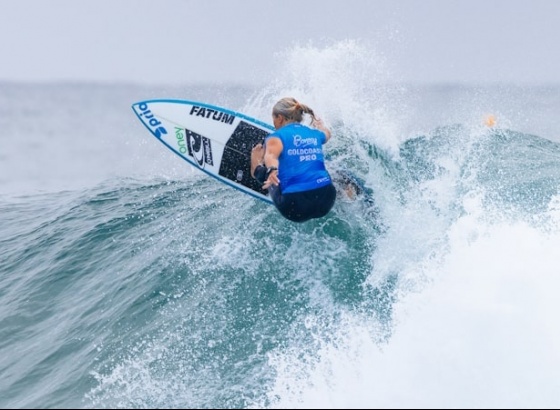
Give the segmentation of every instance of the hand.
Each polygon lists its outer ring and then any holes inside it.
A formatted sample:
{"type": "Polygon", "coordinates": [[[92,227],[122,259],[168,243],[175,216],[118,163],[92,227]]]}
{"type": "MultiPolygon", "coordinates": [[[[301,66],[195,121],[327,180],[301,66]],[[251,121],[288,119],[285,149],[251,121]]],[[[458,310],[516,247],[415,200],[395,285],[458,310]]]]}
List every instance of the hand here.
{"type": "Polygon", "coordinates": [[[277,170],[273,170],[270,174],[268,178],[264,183],[263,185],[263,189],[267,189],[272,185],[279,185],[280,181],[278,178],[278,172],[277,170]]]}
{"type": "Polygon", "coordinates": [[[322,119],[318,118],[312,120],[311,125],[312,126],[319,130],[324,132],[326,136],[326,141],[328,141],[331,137],[331,132],[329,128],[323,123],[322,119]]]}

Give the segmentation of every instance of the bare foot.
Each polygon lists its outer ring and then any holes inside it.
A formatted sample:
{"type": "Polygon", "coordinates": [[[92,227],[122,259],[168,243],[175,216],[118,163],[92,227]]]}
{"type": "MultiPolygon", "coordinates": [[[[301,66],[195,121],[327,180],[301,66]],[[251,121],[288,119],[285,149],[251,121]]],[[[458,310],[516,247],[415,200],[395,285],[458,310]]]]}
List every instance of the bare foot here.
{"type": "Polygon", "coordinates": [[[357,195],[356,189],[352,184],[351,186],[350,184],[343,188],[348,198],[352,200],[355,200],[357,195]]]}
{"type": "Polygon", "coordinates": [[[265,149],[263,145],[259,143],[254,147],[253,148],[251,154],[251,176],[254,177],[254,172],[257,166],[263,163],[265,151],[265,149]]]}

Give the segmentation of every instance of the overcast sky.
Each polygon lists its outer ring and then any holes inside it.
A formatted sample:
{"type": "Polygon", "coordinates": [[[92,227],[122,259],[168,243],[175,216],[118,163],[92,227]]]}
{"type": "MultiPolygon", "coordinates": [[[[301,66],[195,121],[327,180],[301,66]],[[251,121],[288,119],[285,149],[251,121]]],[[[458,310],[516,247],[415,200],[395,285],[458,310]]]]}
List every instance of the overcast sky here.
{"type": "Polygon", "coordinates": [[[317,45],[349,39],[366,41],[381,55],[385,56],[398,81],[425,82],[463,82],[560,83],[560,1],[552,0],[195,0],[0,0],[0,80],[31,81],[57,81],[61,80],[106,82],[121,81],[156,84],[231,83],[254,84],[264,80],[274,63],[275,53],[284,51],[297,44],[312,42],[317,45]]]}

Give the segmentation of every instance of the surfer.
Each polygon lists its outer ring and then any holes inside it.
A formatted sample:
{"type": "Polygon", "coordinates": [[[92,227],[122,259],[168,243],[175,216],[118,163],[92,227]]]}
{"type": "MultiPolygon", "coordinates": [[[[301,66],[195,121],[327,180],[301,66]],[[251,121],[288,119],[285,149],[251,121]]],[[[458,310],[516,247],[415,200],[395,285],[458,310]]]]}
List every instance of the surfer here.
{"type": "Polygon", "coordinates": [[[253,149],[251,155],[251,175],[262,184],[264,189],[268,189],[270,196],[281,215],[294,222],[303,222],[311,219],[324,217],[333,207],[336,197],[336,191],[325,165],[322,147],[331,137],[331,132],[309,107],[289,96],[278,101],[273,107],[272,114],[275,131],[266,137],[265,144],[257,144],[253,149]],[[304,113],[312,116],[311,127],[302,124],[304,113]]]}

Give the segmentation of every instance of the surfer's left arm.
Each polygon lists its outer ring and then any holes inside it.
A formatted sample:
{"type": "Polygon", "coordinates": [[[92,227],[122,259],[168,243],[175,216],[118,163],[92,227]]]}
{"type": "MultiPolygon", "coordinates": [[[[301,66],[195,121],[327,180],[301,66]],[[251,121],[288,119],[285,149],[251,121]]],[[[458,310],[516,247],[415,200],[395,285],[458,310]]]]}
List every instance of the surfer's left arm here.
{"type": "Polygon", "coordinates": [[[268,138],[266,145],[266,149],[262,144],[258,144],[252,149],[251,158],[251,176],[262,184],[264,189],[268,189],[272,184],[277,185],[279,184],[278,174],[279,156],[282,151],[283,147],[281,140],[278,138],[268,138]]]}
{"type": "Polygon", "coordinates": [[[277,185],[281,182],[279,181],[278,176],[279,157],[283,149],[283,145],[280,138],[273,137],[269,137],[266,142],[266,146],[264,158],[264,162],[267,169],[267,178],[263,186],[264,189],[268,189],[271,185],[277,185]]]}

